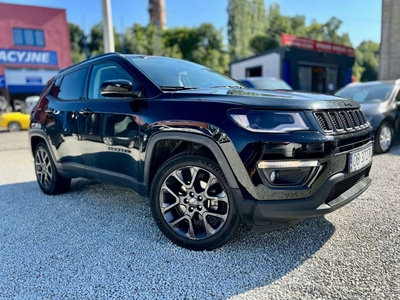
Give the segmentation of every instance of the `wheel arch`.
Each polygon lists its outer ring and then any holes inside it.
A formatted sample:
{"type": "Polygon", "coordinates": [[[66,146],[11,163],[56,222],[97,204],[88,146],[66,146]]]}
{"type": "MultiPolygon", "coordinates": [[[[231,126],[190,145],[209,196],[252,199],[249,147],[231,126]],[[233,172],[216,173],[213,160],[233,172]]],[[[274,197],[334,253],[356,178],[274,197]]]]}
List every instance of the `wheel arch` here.
{"type": "Polygon", "coordinates": [[[52,146],[51,148],[50,145],[48,138],[46,134],[39,130],[30,130],[29,134],[31,149],[32,156],[33,155],[36,148],[39,143],[45,143],[48,148],[56,167],[60,167],[53,152],[52,146]]]}
{"type": "Polygon", "coordinates": [[[46,144],[47,144],[44,138],[40,136],[34,135],[35,136],[31,136],[30,141],[31,149],[31,153],[34,154],[34,152],[38,144],[42,142],[46,144]]]}
{"type": "Polygon", "coordinates": [[[382,119],[379,125],[379,127],[382,123],[386,122],[390,124],[391,125],[393,130],[394,130],[394,126],[395,120],[392,116],[386,116],[386,117],[382,119]]]}
{"type": "Polygon", "coordinates": [[[208,137],[195,134],[179,132],[173,133],[169,132],[167,133],[160,133],[156,134],[149,140],[144,161],[144,183],[148,191],[150,190],[151,183],[158,168],[168,159],[174,155],[189,150],[198,150],[204,153],[209,157],[213,158],[217,162],[225,176],[228,184],[230,188],[238,189],[239,187],[233,172],[225,156],[217,143],[212,139],[208,137]],[[161,159],[157,160],[157,153],[163,145],[164,143],[172,141],[179,144],[175,152],[173,149],[169,154],[165,155],[161,159]]]}

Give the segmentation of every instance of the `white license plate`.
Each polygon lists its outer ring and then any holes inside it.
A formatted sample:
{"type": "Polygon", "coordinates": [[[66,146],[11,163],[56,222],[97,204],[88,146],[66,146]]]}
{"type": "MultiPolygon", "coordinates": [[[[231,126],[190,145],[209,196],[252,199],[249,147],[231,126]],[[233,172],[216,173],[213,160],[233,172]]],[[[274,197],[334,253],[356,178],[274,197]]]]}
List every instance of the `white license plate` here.
{"type": "Polygon", "coordinates": [[[370,163],[372,159],[373,150],[372,145],[368,147],[354,152],[349,153],[349,172],[353,172],[358,170],[362,168],[370,163]]]}

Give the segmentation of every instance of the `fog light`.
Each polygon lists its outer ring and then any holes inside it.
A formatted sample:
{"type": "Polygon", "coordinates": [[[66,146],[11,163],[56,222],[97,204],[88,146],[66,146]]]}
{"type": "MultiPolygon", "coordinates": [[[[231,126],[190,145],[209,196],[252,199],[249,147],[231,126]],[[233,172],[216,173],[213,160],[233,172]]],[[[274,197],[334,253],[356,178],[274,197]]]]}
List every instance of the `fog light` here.
{"type": "Polygon", "coordinates": [[[295,161],[262,161],[258,162],[258,170],[262,181],[268,186],[277,188],[280,187],[300,187],[312,184],[322,167],[318,161],[314,160],[297,160],[295,161]]]}
{"type": "Polygon", "coordinates": [[[275,181],[276,177],[276,172],[274,171],[272,171],[270,175],[270,181],[273,183],[275,181]]]}

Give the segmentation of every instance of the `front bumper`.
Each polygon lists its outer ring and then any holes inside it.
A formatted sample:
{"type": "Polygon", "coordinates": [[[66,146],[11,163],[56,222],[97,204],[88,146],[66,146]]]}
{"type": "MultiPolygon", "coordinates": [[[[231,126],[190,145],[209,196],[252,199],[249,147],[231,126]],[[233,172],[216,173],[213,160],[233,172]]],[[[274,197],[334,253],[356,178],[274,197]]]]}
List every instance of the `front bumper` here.
{"type": "Polygon", "coordinates": [[[366,190],[371,183],[371,179],[368,177],[371,166],[371,164],[355,173],[340,172],[332,176],[310,197],[290,200],[269,200],[265,201],[249,200],[237,201],[239,211],[241,212],[242,218],[246,226],[253,231],[268,231],[276,229],[274,225],[279,226],[293,220],[323,215],[332,212],[345,205],[356,198],[366,190]]]}

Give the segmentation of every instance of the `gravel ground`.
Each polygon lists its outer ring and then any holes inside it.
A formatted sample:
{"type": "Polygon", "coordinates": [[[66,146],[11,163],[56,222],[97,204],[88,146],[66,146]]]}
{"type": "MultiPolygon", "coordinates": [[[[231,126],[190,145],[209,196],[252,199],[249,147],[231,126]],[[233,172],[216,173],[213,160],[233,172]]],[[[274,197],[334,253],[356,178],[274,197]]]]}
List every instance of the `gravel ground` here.
{"type": "Polygon", "coordinates": [[[375,156],[372,172],[373,183],[365,193],[348,205],[327,216],[306,220],[292,228],[272,233],[254,233],[241,229],[233,240],[222,248],[207,252],[194,252],[174,246],[160,233],[152,219],[147,199],[140,197],[131,190],[82,179],[73,180],[70,192],[64,195],[45,196],[36,184],[33,168],[33,159],[29,149],[27,132],[12,133],[0,132],[0,164],[2,171],[0,178],[0,299],[230,299],[400,299],[400,192],[400,143],[393,147],[390,154],[375,156]]]}

